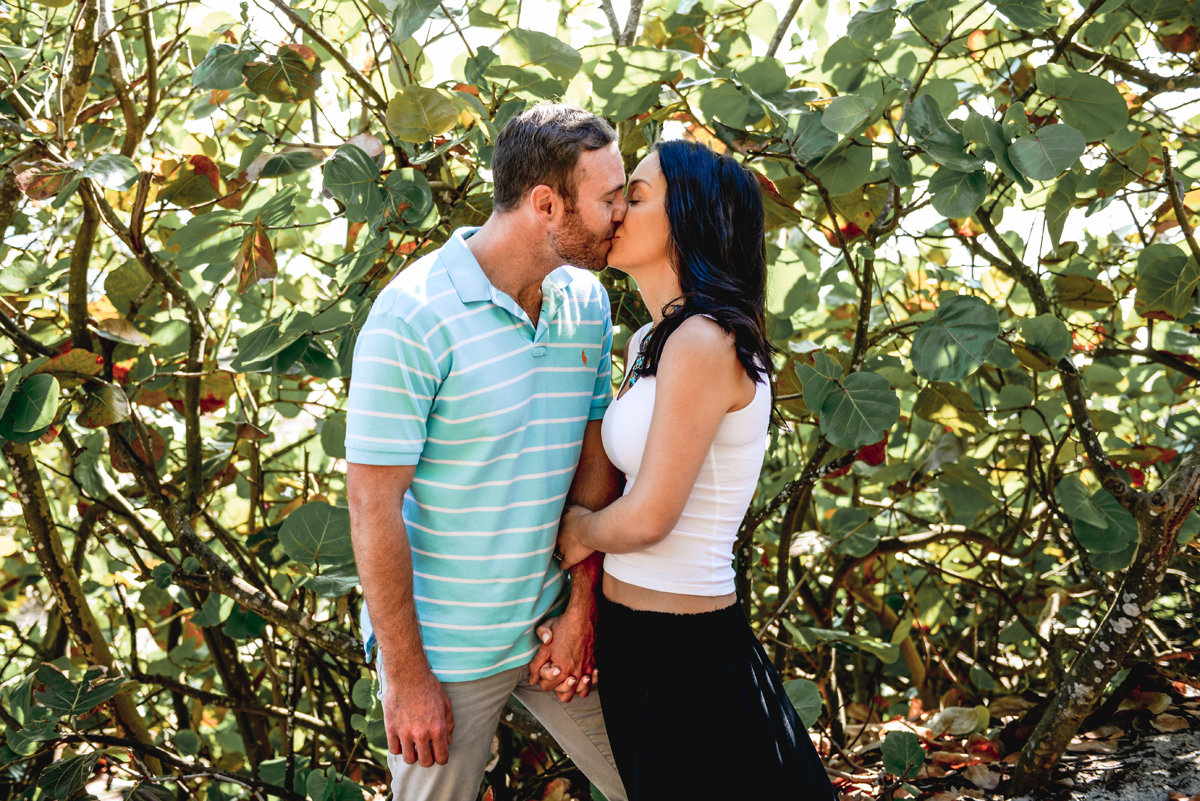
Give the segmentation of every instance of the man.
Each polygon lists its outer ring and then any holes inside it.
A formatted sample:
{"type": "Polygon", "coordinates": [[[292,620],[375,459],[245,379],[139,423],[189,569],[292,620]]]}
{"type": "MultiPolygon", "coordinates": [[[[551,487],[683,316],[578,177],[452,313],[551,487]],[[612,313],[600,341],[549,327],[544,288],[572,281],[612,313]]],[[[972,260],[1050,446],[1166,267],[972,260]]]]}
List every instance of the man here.
{"type": "Polygon", "coordinates": [[[514,692],[610,801],[625,799],[600,713],[591,652],[600,555],[572,570],[566,610],[534,633],[540,622],[560,608],[566,582],[554,554],[558,521],[566,502],[600,509],[619,495],[619,478],[603,454],[599,424],[609,402],[612,329],[606,293],[594,275],[562,264],[602,270],[612,236],[624,213],[624,170],[611,126],[575,106],[539,105],[514,118],[497,138],[493,160],[494,212],[482,228],[457,230],[443,247],[407,268],[381,292],[357,341],[348,407],[347,480],[354,546],[365,599],[363,627],[368,655],[376,647],[395,798],[407,801],[475,800],[502,709],[514,692]]]}

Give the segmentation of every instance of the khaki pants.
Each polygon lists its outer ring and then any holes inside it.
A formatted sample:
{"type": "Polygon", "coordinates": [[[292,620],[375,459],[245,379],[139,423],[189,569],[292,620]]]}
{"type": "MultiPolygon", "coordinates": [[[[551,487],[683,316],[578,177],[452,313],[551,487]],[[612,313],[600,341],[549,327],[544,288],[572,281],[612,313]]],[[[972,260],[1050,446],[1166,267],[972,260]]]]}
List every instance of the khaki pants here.
{"type": "MultiPolygon", "coordinates": [[[[462,682],[442,682],[451,703],[455,722],[454,739],[446,766],[421,767],[418,763],[406,764],[401,756],[388,754],[388,765],[392,775],[392,788],[395,801],[473,801],[477,800],[485,767],[490,758],[492,741],[508,698],[512,694],[540,721],[573,761],[609,801],[628,801],[615,764],[602,716],[598,691],[592,690],[586,699],[577,697],[564,705],[553,692],[545,692],[537,684],[529,685],[529,669],[526,665],[481,679],[462,682]]],[[[384,672],[381,668],[378,673],[382,684],[384,672]]]]}

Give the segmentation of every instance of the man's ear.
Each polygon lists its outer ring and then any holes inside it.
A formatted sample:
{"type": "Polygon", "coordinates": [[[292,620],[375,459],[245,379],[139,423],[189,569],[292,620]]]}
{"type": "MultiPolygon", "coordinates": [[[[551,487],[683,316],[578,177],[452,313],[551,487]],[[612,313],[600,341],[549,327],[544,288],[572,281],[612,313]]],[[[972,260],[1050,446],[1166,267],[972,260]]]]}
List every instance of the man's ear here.
{"type": "Polygon", "coordinates": [[[528,198],[529,206],[542,225],[550,225],[561,212],[562,202],[558,194],[550,187],[543,184],[534,187],[530,192],[528,198]]]}

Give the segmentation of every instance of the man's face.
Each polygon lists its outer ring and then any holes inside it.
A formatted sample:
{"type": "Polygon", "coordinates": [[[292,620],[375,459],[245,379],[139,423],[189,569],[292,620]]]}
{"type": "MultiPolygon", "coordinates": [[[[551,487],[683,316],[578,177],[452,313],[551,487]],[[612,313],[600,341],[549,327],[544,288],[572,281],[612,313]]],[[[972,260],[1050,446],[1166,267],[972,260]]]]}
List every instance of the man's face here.
{"type": "Polygon", "coordinates": [[[549,243],[564,263],[599,272],[605,268],[613,234],[625,213],[626,203],[624,196],[625,172],[616,142],[598,150],[582,152],[575,170],[576,195],[574,204],[567,203],[560,223],[549,230],[549,243]]]}

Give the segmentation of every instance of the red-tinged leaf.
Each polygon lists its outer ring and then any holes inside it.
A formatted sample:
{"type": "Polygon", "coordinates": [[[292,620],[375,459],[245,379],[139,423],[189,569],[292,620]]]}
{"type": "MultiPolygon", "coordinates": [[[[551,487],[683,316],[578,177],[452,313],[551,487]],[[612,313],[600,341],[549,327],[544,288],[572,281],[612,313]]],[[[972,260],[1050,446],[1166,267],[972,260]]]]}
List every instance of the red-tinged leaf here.
{"type": "Polygon", "coordinates": [[[769,198],[776,203],[790,209],[794,209],[794,205],[785,198],[781,194],[773,181],[762,173],[755,171],[754,174],[758,181],[762,190],[764,197],[769,198]]]}
{"type": "Polygon", "coordinates": [[[77,418],[77,424],[87,428],[101,428],[128,420],[130,416],[130,403],[124,391],[119,386],[106,384],[89,393],[82,410],[77,418]]]}
{"type": "Polygon", "coordinates": [[[311,99],[319,88],[322,69],[319,60],[314,51],[305,46],[292,44],[281,47],[270,63],[252,62],[242,67],[247,88],[254,93],[264,95],[269,101],[279,103],[289,102],[295,103],[311,99]]]}
{"type": "MultiPolygon", "coordinates": [[[[217,371],[201,379],[199,406],[200,414],[209,414],[225,406],[228,400],[236,391],[234,374],[222,371],[217,371]]],[[[171,383],[167,391],[169,401],[174,409],[182,415],[184,412],[184,398],[185,386],[184,381],[177,379],[171,383]]]]}
{"type": "Polygon", "coordinates": [[[166,176],[167,181],[158,194],[158,199],[181,207],[188,207],[215,200],[220,197],[219,186],[219,170],[211,160],[203,156],[192,156],[185,162],[177,166],[166,176]]]}
{"type": "Polygon", "coordinates": [[[886,460],[889,432],[885,431],[883,437],[879,442],[865,446],[858,451],[855,457],[856,461],[861,461],[871,466],[878,466],[884,464],[886,460]]]}
{"type": "Polygon", "coordinates": [[[237,292],[244,293],[257,284],[269,283],[277,276],[278,270],[276,259],[269,237],[259,217],[245,238],[235,258],[234,267],[239,277],[237,292]]]}
{"type": "Polygon", "coordinates": [[[215,193],[220,194],[220,171],[216,164],[206,156],[200,155],[194,155],[190,157],[189,162],[195,174],[207,177],[215,193]]]}
{"type": "Polygon", "coordinates": [[[1128,466],[1126,469],[1130,476],[1130,482],[1133,487],[1142,487],[1145,483],[1145,473],[1141,470],[1132,466],[1128,466]]]}
{"type": "Polygon", "coordinates": [[[57,195],[68,182],[74,171],[69,168],[57,165],[46,159],[22,162],[17,166],[14,177],[17,187],[28,197],[37,201],[47,200],[57,195]]]}
{"type": "Polygon", "coordinates": [[[218,201],[217,205],[224,208],[236,210],[240,208],[244,199],[244,188],[249,185],[250,181],[246,178],[246,174],[244,173],[227,180],[225,186],[227,196],[218,201]]]}
{"type": "Polygon", "coordinates": [[[104,363],[102,357],[85,349],[75,348],[52,358],[40,366],[34,373],[45,373],[54,375],[63,388],[72,388],[82,383],[86,378],[99,375],[103,369],[104,363]]]}
{"type": "Polygon", "coordinates": [[[248,423],[242,423],[238,425],[236,433],[239,439],[254,440],[260,440],[268,438],[270,435],[260,428],[248,423]]]}
{"type": "Polygon", "coordinates": [[[40,437],[39,441],[43,444],[49,444],[57,438],[60,432],[60,428],[52,426],[40,437]]]}
{"type": "Polygon", "coordinates": [[[231,95],[231,90],[224,90],[214,89],[210,91],[209,105],[218,106],[225,102],[231,95]]]}

